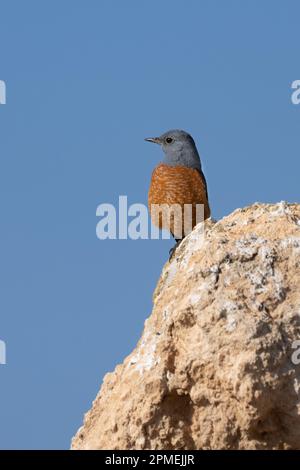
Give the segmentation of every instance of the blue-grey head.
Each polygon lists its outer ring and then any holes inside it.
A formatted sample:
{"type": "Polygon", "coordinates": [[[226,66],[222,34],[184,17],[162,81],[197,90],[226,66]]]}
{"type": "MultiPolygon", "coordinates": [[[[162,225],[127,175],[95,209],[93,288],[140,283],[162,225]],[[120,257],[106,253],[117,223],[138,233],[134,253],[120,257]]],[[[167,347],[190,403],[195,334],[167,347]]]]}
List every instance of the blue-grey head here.
{"type": "Polygon", "coordinates": [[[162,148],[165,155],[164,163],[171,166],[184,166],[201,170],[201,164],[199,155],[194,141],[191,135],[182,130],[170,130],[158,137],[148,138],[144,139],[147,141],[159,144],[162,148]]]}

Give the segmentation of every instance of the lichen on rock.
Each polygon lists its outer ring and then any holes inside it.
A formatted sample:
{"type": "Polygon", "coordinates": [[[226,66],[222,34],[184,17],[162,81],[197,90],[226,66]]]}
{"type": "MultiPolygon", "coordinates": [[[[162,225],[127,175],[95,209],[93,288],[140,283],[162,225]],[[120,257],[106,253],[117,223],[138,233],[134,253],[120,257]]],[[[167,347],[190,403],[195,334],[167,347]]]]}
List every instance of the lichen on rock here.
{"type": "Polygon", "coordinates": [[[146,321],[142,336],[136,348],[113,373],[108,373],[90,411],[86,414],[83,426],[72,440],[72,449],[300,449],[300,365],[294,364],[292,358],[294,341],[300,338],[300,205],[283,203],[276,204],[256,204],[234,212],[216,223],[210,220],[198,225],[180,245],[170,263],[166,263],[153,296],[153,311],[146,321]]]}

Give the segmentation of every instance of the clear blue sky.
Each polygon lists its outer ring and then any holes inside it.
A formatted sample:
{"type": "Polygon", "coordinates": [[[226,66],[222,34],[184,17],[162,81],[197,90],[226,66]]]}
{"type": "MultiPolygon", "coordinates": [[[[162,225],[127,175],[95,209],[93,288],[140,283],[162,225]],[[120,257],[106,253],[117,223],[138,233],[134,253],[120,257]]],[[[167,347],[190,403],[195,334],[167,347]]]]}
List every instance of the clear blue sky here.
{"type": "Polygon", "coordinates": [[[0,0],[0,79],[7,83],[7,104],[0,107],[0,219],[1,229],[0,260],[0,338],[7,343],[7,365],[0,367],[0,448],[67,448],[97,392],[104,375],[131,352],[140,336],[144,321],[151,311],[151,296],[172,241],[101,241],[96,238],[96,207],[103,202],[116,202],[120,193],[128,195],[129,203],[146,202],[150,175],[161,156],[159,148],[143,142],[144,137],[158,134],[175,127],[190,131],[196,140],[207,179],[214,218],[220,218],[237,208],[259,201],[299,201],[299,147],[300,107],[291,104],[291,82],[300,78],[299,57],[300,1],[262,0],[191,0],[187,1],[99,0],[0,0]]]}

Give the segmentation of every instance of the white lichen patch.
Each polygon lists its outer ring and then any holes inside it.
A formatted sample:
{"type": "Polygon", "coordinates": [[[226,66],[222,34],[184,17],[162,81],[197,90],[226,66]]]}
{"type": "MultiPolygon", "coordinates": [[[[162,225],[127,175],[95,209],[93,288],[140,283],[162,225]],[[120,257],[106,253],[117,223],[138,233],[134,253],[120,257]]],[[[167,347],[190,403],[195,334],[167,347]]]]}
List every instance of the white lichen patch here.
{"type": "Polygon", "coordinates": [[[191,233],[186,237],[182,243],[182,247],[180,244],[180,249],[184,249],[184,255],[179,262],[180,266],[180,270],[186,268],[189,262],[191,257],[196,251],[203,250],[205,245],[206,235],[205,223],[202,222],[197,225],[191,233]]]}
{"type": "Polygon", "coordinates": [[[165,285],[166,287],[170,285],[172,282],[177,272],[178,265],[176,259],[173,259],[168,267],[167,276],[165,281],[165,285]]]}
{"type": "MultiPolygon", "coordinates": [[[[299,395],[300,393],[300,382],[296,376],[294,379],[294,389],[297,395],[299,395]]],[[[299,406],[300,408],[300,404],[299,402],[299,406]]]]}
{"type": "Polygon", "coordinates": [[[130,359],[128,363],[127,368],[133,366],[133,370],[135,370],[142,374],[146,371],[150,370],[153,366],[158,364],[160,362],[160,358],[155,356],[156,351],[157,343],[159,336],[154,333],[150,334],[150,332],[146,331],[143,336],[140,344],[137,349],[135,353],[130,359]]]}
{"type": "Polygon", "coordinates": [[[277,269],[276,269],[273,276],[275,289],[275,298],[280,301],[281,300],[284,298],[286,290],[285,286],[283,282],[283,276],[281,272],[277,269]]]}
{"type": "Polygon", "coordinates": [[[270,215],[275,217],[282,216],[290,215],[291,213],[291,212],[286,201],[282,201],[275,205],[274,206],[270,212],[270,215]]]}
{"type": "Polygon", "coordinates": [[[291,236],[285,238],[280,241],[280,246],[284,249],[291,247],[295,248],[297,252],[300,248],[300,237],[295,236],[291,236]]]}
{"type": "Polygon", "coordinates": [[[229,333],[230,332],[234,331],[236,329],[237,323],[236,317],[232,314],[230,314],[227,316],[227,320],[226,329],[229,333]]]}
{"type": "Polygon", "coordinates": [[[197,304],[201,299],[201,294],[198,292],[194,293],[193,293],[188,297],[187,301],[189,305],[193,306],[197,304]]]}
{"type": "Polygon", "coordinates": [[[242,261],[244,261],[251,260],[257,253],[259,248],[265,244],[266,240],[254,234],[249,234],[249,235],[236,241],[235,244],[235,248],[234,255],[240,257],[242,261]]]}
{"type": "Polygon", "coordinates": [[[227,300],[223,300],[222,303],[222,307],[223,313],[230,314],[237,311],[237,306],[233,301],[227,300]]]}

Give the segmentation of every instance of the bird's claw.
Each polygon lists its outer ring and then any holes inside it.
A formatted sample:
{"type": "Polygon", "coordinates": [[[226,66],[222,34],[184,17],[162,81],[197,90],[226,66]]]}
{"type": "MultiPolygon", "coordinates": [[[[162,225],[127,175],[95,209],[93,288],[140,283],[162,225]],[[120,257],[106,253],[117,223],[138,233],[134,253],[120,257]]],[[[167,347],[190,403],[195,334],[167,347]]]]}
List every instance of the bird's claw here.
{"type": "Polygon", "coordinates": [[[170,262],[176,250],[177,246],[177,244],[173,246],[169,251],[169,262],[170,262]]]}
{"type": "Polygon", "coordinates": [[[182,240],[180,239],[178,240],[176,240],[176,244],[169,250],[169,262],[170,262],[176,250],[180,244],[182,240]]]}

